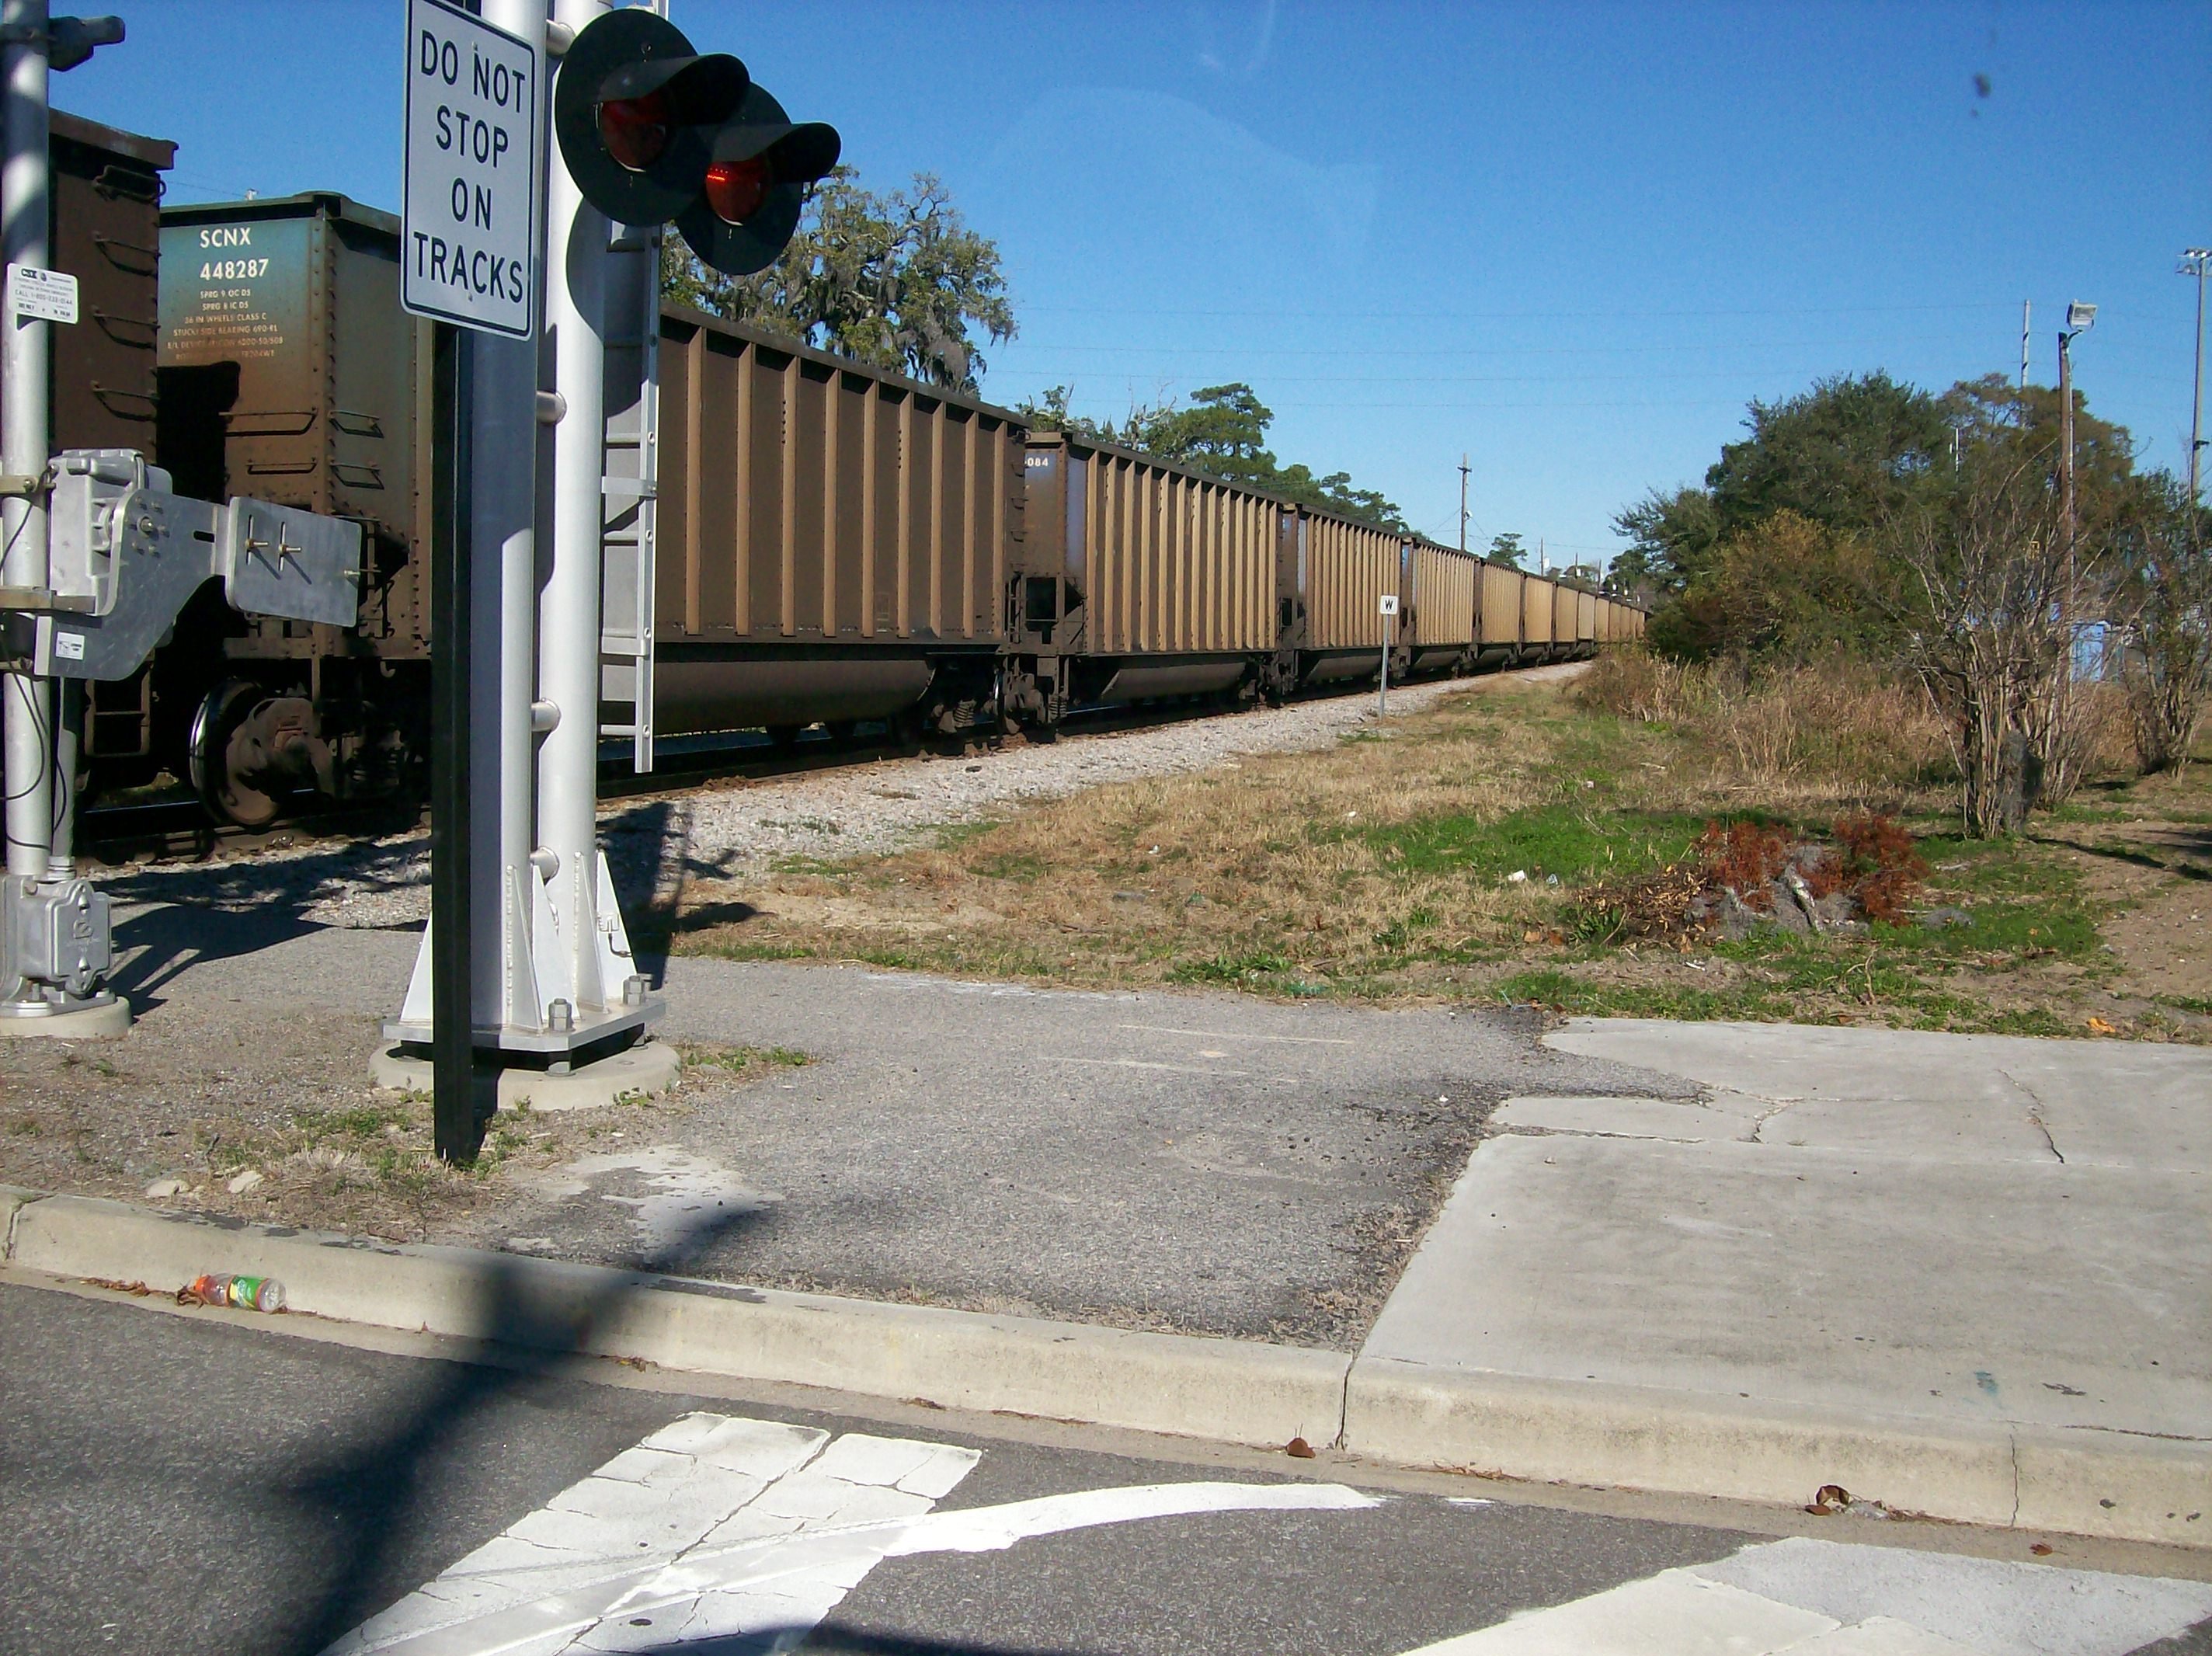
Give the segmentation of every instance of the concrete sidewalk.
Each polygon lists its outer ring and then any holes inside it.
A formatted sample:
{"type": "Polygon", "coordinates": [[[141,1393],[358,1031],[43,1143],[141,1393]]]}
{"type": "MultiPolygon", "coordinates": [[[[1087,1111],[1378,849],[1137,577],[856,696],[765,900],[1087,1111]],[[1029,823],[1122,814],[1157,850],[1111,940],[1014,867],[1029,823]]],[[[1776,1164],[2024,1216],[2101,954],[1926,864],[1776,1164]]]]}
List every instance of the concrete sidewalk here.
{"type": "MultiPolygon", "coordinates": [[[[1547,1039],[1558,1050],[1648,1068],[1662,1095],[1696,1081],[1705,1099],[1524,1097],[1507,1101],[1362,1349],[1362,1366],[1462,1377],[1476,1415],[1486,1388],[1575,1386],[1669,1410],[1892,1423],[1901,1435],[1988,1444],[2032,1428],[2084,1442],[2212,1446],[2212,1052],[2191,1048],[1788,1026],[1579,1020],[1547,1039]]],[[[2207,1525],[2183,1511],[2180,1533],[2207,1525]]]]}

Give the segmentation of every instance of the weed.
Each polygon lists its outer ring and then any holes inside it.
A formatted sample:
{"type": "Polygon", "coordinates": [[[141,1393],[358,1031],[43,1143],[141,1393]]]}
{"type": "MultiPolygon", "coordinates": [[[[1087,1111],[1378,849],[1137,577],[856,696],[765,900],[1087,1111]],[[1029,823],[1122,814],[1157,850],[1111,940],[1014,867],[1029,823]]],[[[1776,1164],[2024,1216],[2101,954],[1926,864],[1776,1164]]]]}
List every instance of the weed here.
{"type": "Polygon", "coordinates": [[[812,1055],[794,1048],[775,1046],[764,1048],[748,1045],[732,1047],[714,1047],[686,1044],[678,1050],[686,1069],[708,1068],[738,1075],[762,1066],[803,1067],[816,1062],[812,1055]]]}
{"type": "Polygon", "coordinates": [[[1259,949],[1239,953],[1181,962],[1168,971],[1169,981],[1180,983],[1235,984],[1291,970],[1294,963],[1288,958],[1271,950],[1259,949]]]}

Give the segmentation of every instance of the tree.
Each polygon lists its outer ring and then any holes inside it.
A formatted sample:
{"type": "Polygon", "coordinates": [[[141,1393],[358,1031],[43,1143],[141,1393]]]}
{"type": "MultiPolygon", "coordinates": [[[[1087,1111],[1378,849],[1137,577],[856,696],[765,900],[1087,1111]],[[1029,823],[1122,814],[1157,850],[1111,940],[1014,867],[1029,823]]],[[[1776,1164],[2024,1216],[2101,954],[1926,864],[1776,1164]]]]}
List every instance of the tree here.
{"type": "Polygon", "coordinates": [[[2129,701],[2138,758],[2145,773],[2184,770],[2212,691],[2212,557],[2204,546],[2212,516],[2190,500],[2185,486],[2163,472],[2144,478],[2141,503],[2122,539],[2124,658],[2121,677],[2129,701]]]}
{"type": "Polygon", "coordinates": [[[1338,472],[1316,478],[1302,462],[1281,469],[1265,487],[1297,502],[1343,514],[1393,533],[1404,534],[1412,533],[1398,508],[1378,491],[1354,487],[1347,472],[1338,472]]]}
{"type": "Polygon", "coordinates": [[[2013,444],[1990,444],[1964,458],[1957,488],[1916,508],[1895,543],[1910,576],[1899,618],[1907,639],[1907,658],[1948,723],[1965,786],[1965,822],[1968,833],[1987,838],[2015,832],[2045,788],[2053,705],[2073,673],[2073,636],[2063,597],[2077,578],[2078,558],[2069,558],[2056,497],[2029,455],[2013,444]]]}
{"type": "Polygon", "coordinates": [[[1819,524],[1785,507],[1725,535],[1679,594],[1650,624],[1653,648],[1679,659],[1698,660],[1729,654],[1799,663],[1838,649],[1865,654],[1872,604],[1881,583],[1877,558],[1866,541],[1819,524]]]}
{"type": "Polygon", "coordinates": [[[1335,512],[1395,533],[1410,533],[1398,508],[1378,491],[1354,487],[1348,473],[1338,472],[1317,477],[1303,462],[1284,466],[1264,444],[1273,415],[1248,384],[1233,382],[1197,390],[1187,408],[1172,401],[1133,406],[1120,428],[1070,412],[1071,388],[1056,385],[1016,410],[1038,429],[1062,429],[1086,441],[1115,443],[1217,478],[1307,506],[1335,512]]]}
{"type": "Polygon", "coordinates": [[[1783,509],[1832,529],[1864,536],[1905,508],[1950,456],[1951,434],[1944,401],[1879,371],[1861,376],[1840,374],[1817,381],[1805,392],[1772,405],[1753,400],[1747,411],[1748,438],[1726,446],[1705,479],[1719,531],[1724,534],[1783,509]]]}
{"type": "Polygon", "coordinates": [[[852,167],[840,166],[810,192],[797,232],[775,264],[750,277],[730,277],[703,266],[672,237],[664,255],[663,290],[669,298],[721,316],[767,327],[840,355],[969,394],[976,393],[987,365],[969,330],[979,329],[995,344],[1018,332],[994,242],[970,229],[938,178],[916,174],[910,190],[876,194],[860,185],[852,167]]]}
{"type": "Polygon", "coordinates": [[[1505,532],[1494,536],[1488,554],[1491,562],[1517,567],[1525,567],[1529,551],[1522,543],[1522,537],[1518,532],[1505,532]]]}
{"type": "Polygon", "coordinates": [[[1780,403],[1751,402],[1744,423],[1750,435],[1724,447],[1701,484],[1653,492],[1615,516],[1615,528],[1630,539],[1632,566],[1667,599],[1683,594],[1706,568],[1724,539],[1780,511],[1862,539],[1908,508],[1949,457],[1951,410],[1944,401],[1879,371],[1864,376],[1834,375],[1780,403]]]}
{"type": "Polygon", "coordinates": [[[1161,459],[1254,488],[1270,485],[1281,473],[1275,456],[1265,447],[1266,433],[1274,417],[1247,384],[1237,382],[1203,388],[1193,393],[1189,407],[1178,408],[1171,405],[1133,411],[1122,435],[1124,443],[1161,459]]]}
{"type": "Polygon", "coordinates": [[[1034,430],[1063,430],[1072,436],[1091,442],[1118,442],[1118,434],[1110,421],[1103,423],[1072,412],[1069,406],[1073,389],[1066,385],[1049,387],[1036,398],[1028,399],[1015,405],[1015,412],[1034,430]]]}
{"type": "Polygon", "coordinates": [[[1686,484],[1668,494],[1654,490],[1644,501],[1622,510],[1614,519],[1615,529],[1630,539],[1632,545],[1614,558],[1615,569],[1628,568],[1662,595],[1679,594],[1698,570],[1717,545],[1722,530],[1712,496],[1702,488],[1686,484]]]}

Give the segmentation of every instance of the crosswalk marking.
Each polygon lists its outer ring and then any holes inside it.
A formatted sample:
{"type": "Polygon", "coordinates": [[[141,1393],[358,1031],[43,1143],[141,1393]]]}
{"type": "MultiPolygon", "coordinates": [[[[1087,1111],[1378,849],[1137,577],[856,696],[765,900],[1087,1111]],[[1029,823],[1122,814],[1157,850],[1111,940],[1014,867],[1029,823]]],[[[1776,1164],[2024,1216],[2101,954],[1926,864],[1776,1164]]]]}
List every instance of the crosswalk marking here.
{"type": "Polygon", "coordinates": [[[975,1467],[980,1452],[955,1446],[846,1434],[703,1413],[688,1415],[621,1454],[330,1647],[325,1656],[553,1656],[562,1653],[659,1649],[743,1636],[768,1641],[762,1649],[787,1649],[805,1637],[883,1557],[1000,1549],[1027,1537],[1146,1519],[1237,1510],[1358,1510],[1379,1505],[1376,1498],[1339,1485],[1190,1482],[1088,1490],[942,1513],[932,1510],[975,1467]]]}
{"type": "Polygon", "coordinates": [[[1796,1538],[1748,1546],[1716,1562],[1668,1570],[1559,1605],[1524,1611],[1492,1626],[1422,1647],[1407,1656],[2121,1656],[2212,1616],[2212,1585],[1796,1538]]]}

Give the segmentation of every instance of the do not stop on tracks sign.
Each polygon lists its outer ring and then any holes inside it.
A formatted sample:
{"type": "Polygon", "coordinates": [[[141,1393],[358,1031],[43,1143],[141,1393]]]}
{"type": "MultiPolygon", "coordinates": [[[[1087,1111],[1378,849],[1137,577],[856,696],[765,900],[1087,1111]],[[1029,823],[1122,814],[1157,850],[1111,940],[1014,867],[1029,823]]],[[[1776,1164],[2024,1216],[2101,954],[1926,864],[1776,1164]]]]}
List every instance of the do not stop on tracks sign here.
{"type": "Polygon", "coordinates": [[[409,0],[406,94],[402,303],[407,311],[459,326],[516,338],[532,338],[536,329],[538,249],[543,246],[538,179],[541,129],[539,56],[533,46],[441,0],[409,0]]]}

